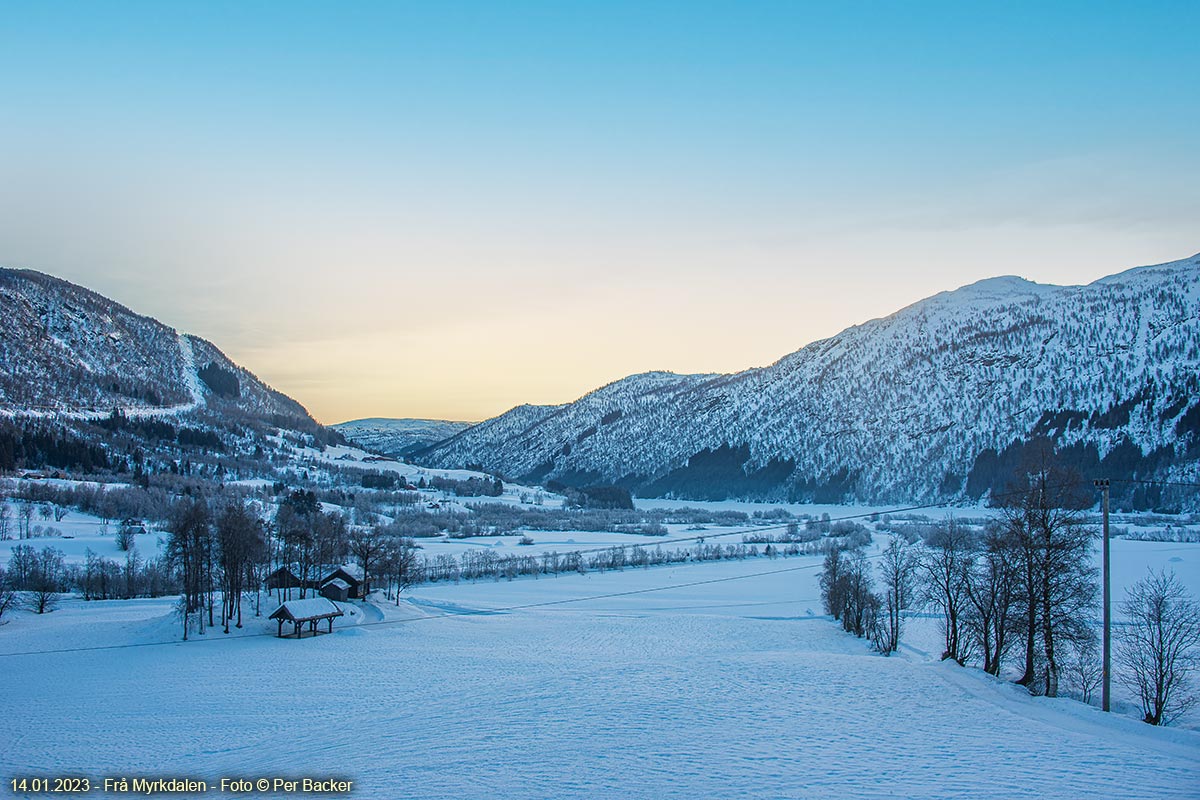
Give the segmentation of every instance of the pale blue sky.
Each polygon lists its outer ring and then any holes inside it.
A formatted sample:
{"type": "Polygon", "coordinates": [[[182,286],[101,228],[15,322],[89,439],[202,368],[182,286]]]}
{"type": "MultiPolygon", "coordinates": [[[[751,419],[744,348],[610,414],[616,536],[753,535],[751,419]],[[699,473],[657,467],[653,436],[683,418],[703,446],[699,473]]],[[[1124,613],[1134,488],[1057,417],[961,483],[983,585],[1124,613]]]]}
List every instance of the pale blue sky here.
{"type": "Polygon", "coordinates": [[[803,344],[943,289],[1006,272],[1045,282],[1084,282],[1130,266],[1180,258],[1200,250],[1200,73],[1195,55],[1198,3],[359,3],[0,3],[0,264],[40,269],[84,284],[183,329],[202,334],[328,422],[356,416],[486,417],[521,402],[564,402],[607,381],[641,370],[726,371],[767,363],[803,344]]]}

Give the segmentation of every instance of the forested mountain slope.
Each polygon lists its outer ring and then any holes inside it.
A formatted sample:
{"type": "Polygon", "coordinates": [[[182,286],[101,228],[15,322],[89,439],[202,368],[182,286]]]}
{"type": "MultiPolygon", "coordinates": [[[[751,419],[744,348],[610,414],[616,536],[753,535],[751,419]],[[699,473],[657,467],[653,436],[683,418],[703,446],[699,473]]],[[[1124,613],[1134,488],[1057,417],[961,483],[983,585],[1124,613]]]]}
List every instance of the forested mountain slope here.
{"type": "Polygon", "coordinates": [[[455,435],[469,427],[472,423],[451,421],[401,418],[367,418],[340,423],[330,426],[356,445],[375,452],[394,457],[403,457],[427,448],[455,435]]]}
{"type": "Polygon", "coordinates": [[[116,408],[129,417],[175,414],[211,408],[228,413],[293,417],[313,425],[302,405],[273,390],[227,358],[212,344],[197,337],[181,334],[154,319],[136,314],[118,303],[74,284],[35,271],[2,269],[0,273],[0,401],[0,412],[10,416],[44,416],[80,418],[107,416],[116,408]]]}
{"type": "MultiPolygon", "coordinates": [[[[1134,269],[1081,286],[1040,285],[1012,276],[993,278],[937,295],[802,348],[767,367],[729,375],[643,374],[617,381],[565,406],[523,406],[473,427],[420,455],[425,463],[444,467],[472,465],[526,480],[623,484],[643,495],[703,499],[740,498],[898,502],[963,499],[1002,487],[1031,446],[1048,441],[1082,473],[1117,477],[1196,477],[1200,454],[1200,260],[1199,256],[1172,263],[1134,269]]],[[[1195,503],[1194,493],[1124,486],[1124,502],[1147,507],[1195,503]]]]}
{"type": "Polygon", "coordinates": [[[184,468],[192,461],[214,463],[220,454],[263,454],[272,449],[272,435],[285,430],[318,442],[339,441],[341,437],[317,424],[299,403],[269,387],[202,338],[184,334],[87,289],[36,271],[0,269],[0,469],[53,467],[82,472],[138,466],[140,475],[151,469],[184,468]]]}

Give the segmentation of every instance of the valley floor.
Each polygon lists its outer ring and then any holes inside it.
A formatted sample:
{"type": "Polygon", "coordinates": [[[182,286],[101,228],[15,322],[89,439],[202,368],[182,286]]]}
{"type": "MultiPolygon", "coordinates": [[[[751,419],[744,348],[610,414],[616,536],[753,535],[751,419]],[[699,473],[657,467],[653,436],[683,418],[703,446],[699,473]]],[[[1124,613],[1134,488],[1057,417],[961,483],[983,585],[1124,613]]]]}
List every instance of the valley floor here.
{"type": "MultiPolygon", "coordinates": [[[[224,777],[341,777],[355,781],[353,796],[376,798],[728,798],[1200,798],[1200,731],[1151,728],[1125,715],[1106,715],[1072,700],[1035,699],[976,670],[933,662],[925,654],[937,642],[932,623],[915,622],[907,652],[885,659],[820,615],[816,558],[765,559],[508,582],[419,587],[406,602],[363,607],[331,635],[297,641],[261,635],[230,639],[216,631],[189,643],[17,655],[25,651],[162,641],[176,635],[167,600],[70,603],[47,617],[17,616],[0,638],[1,710],[0,777],[50,775],[194,777],[214,784],[224,777]]],[[[243,633],[274,632],[255,619],[243,633]]]]}

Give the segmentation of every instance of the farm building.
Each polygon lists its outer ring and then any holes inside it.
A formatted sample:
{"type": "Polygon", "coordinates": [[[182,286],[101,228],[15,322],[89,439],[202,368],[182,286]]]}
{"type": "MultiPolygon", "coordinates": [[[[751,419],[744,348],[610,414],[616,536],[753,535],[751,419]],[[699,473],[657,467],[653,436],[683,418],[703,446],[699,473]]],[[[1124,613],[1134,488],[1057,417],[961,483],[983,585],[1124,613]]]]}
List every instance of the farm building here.
{"type": "Polygon", "coordinates": [[[300,588],[304,582],[287,567],[280,567],[269,574],[264,580],[264,585],[266,589],[271,590],[300,588]]]}
{"type": "Polygon", "coordinates": [[[345,584],[346,599],[358,599],[366,596],[369,592],[369,586],[363,586],[363,574],[361,568],[355,565],[342,565],[333,570],[322,578],[319,584],[321,594],[327,596],[325,588],[335,581],[340,581],[345,584]]]}
{"type": "Polygon", "coordinates": [[[341,578],[333,578],[321,586],[320,593],[323,597],[336,601],[346,601],[351,598],[349,593],[351,588],[350,584],[341,578]]]}
{"type": "Polygon", "coordinates": [[[343,612],[329,599],[322,597],[299,600],[293,600],[282,603],[278,609],[271,614],[270,618],[278,621],[278,637],[284,637],[282,629],[285,622],[290,622],[295,627],[291,635],[301,639],[304,634],[304,625],[308,625],[310,634],[315,636],[318,632],[317,626],[320,621],[328,621],[328,632],[331,633],[334,618],[343,616],[343,612]]]}

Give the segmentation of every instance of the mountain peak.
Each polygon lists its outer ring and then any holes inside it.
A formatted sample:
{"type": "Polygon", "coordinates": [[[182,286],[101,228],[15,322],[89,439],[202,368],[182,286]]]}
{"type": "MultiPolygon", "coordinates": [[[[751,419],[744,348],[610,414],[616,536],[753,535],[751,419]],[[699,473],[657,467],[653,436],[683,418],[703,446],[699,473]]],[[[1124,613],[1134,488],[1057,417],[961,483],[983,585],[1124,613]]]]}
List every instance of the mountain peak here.
{"type": "Polygon", "coordinates": [[[1200,347],[1200,318],[1195,318],[1196,258],[1134,271],[1086,286],[1053,286],[1005,274],[924,299],[890,316],[859,325],[797,351],[770,366],[712,379],[655,372],[616,381],[548,414],[501,415],[436,446],[421,457],[432,467],[479,465],[516,479],[618,483],[644,495],[685,499],[731,499],[899,502],[963,500],[1004,488],[1025,449],[1048,439],[1076,459],[1079,471],[1117,476],[1166,477],[1196,467],[1198,455],[1171,459],[1162,453],[1200,453],[1200,347]]]}
{"type": "Polygon", "coordinates": [[[1178,279],[1190,277],[1194,280],[1200,280],[1200,253],[1187,258],[1160,264],[1135,267],[1118,273],[1101,278],[1093,283],[1100,285],[1124,284],[1136,281],[1148,281],[1153,282],[1165,279],[1178,279]]]}

